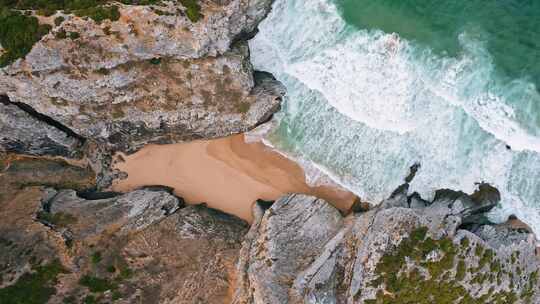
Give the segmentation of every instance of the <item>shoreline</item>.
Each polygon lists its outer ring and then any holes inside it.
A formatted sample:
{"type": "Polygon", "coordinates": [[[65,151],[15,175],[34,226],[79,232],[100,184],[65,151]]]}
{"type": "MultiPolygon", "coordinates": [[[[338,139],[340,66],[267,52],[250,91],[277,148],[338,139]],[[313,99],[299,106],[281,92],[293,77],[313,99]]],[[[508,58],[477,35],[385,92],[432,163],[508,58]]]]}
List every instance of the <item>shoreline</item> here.
{"type": "Polygon", "coordinates": [[[173,188],[175,194],[181,197],[189,204],[205,203],[210,207],[235,215],[251,223],[252,219],[252,205],[257,199],[274,200],[288,193],[301,193],[323,198],[344,213],[349,211],[356,198],[352,192],[338,186],[310,186],[306,181],[304,171],[300,165],[261,142],[246,142],[244,133],[227,137],[209,140],[200,140],[184,143],[164,145],[148,145],[132,155],[117,154],[114,168],[127,173],[128,178],[113,181],[112,191],[127,192],[143,186],[162,185],[173,188]]]}

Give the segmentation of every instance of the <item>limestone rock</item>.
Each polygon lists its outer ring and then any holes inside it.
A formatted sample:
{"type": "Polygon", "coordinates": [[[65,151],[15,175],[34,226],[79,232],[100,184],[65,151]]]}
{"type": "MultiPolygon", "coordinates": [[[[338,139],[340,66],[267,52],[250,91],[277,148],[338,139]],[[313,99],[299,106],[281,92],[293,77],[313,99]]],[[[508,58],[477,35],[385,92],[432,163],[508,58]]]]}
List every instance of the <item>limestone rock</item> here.
{"type": "Polygon", "coordinates": [[[248,228],[247,223],[237,218],[206,207],[202,205],[185,207],[161,222],[147,228],[130,239],[123,250],[126,259],[133,267],[134,275],[134,285],[144,291],[140,303],[230,303],[230,290],[234,284],[235,277],[234,272],[242,239],[248,228]],[[152,288],[155,290],[153,294],[148,291],[152,288]]]}
{"type": "Polygon", "coordinates": [[[164,2],[162,6],[120,6],[121,18],[117,21],[106,20],[98,24],[91,19],[70,16],[34,46],[27,56],[0,71],[0,93],[8,96],[11,101],[28,105],[36,111],[62,124],[83,138],[109,144],[113,150],[132,152],[148,143],[169,143],[200,138],[220,137],[249,130],[265,120],[279,108],[283,88],[275,79],[267,77],[259,82],[254,77],[246,42],[239,38],[253,31],[270,8],[271,0],[248,1],[244,0],[212,1],[201,1],[203,18],[195,23],[182,14],[183,8],[179,2],[164,2]],[[59,31],[80,33],[76,39],[58,37],[59,31]]]}
{"type": "Polygon", "coordinates": [[[28,287],[28,280],[33,280],[32,292],[41,294],[47,303],[83,303],[93,298],[99,303],[194,303],[219,303],[230,302],[230,289],[235,279],[234,270],[242,239],[248,228],[247,222],[201,205],[187,207],[179,206],[180,200],[169,193],[166,189],[155,187],[143,189],[119,196],[112,193],[87,193],[83,195],[98,199],[82,199],[74,191],[34,188],[16,189],[10,196],[0,196],[0,299],[6,295],[13,296],[13,289],[19,289],[18,295],[28,287]],[[46,277],[33,276],[44,269],[49,270],[46,277]]]}
{"type": "Polygon", "coordinates": [[[84,165],[76,163],[70,163],[64,160],[40,157],[23,156],[14,154],[4,154],[0,153],[0,196],[11,188],[16,188],[18,189],[29,186],[40,186],[40,185],[64,189],[87,190],[95,187],[95,174],[90,168],[84,165]]]}
{"type": "MultiPolygon", "coordinates": [[[[69,225],[62,225],[69,229],[69,234],[72,238],[81,239],[100,234],[113,227],[123,233],[139,231],[163,219],[168,215],[175,212],[181,205],[179,199],[164,191],[157,191],[139,190],[109,198],[93,200],[87,200],[78,196],[74,190],[64,190],[57,192],[53,191],[44,202],[44,220],[64,217],[69,220],[69,225]]],[[[53,226],[57,225],[53,221],[48,223],[53,226]]]]}
{"type": "Polygon", "coordinates": [[[57,128],[37,119],[14,104],[11,104],[6,96],[0,96],[0,151],[38,156],[60,156],[74,158],[80,155],[80,148],[82,144],[79,139],[68,134],[57,128]]]}
{"type": "Polygon", "coordinates": [[[300,203],[289,211],[290,217],[276,210],[295,195],[280,199],[267,210],[259,205],[255,207],[255,222],[247,236],[240,254],[238,268],[240,280],[235,293],[235,303],[443,303],[536,303],[540,301],[540,284],[538,277],[540,270],[540,261],[536,253],[536,238],[525,229],[518,229],[508,224],[494,226],[476,222],[473,231],[463,229],[471,226],[462,226],[463,220],[488,211],[501,199],[496,189],[485,184],[479,185],[479,190],[470,196],[460,191],[440,190],[432,202],[427,202],[416,194],[408,196],[406,183],[380,205],[366,212],[350,214],[346,217],[328,220],[325,202],[320,200],[313,208],[300,203]],[[306,226],[298,226],[282,219],[302,219],[308,216],[319,220],[319,224],[305,231],[308,221],[301,220],[306,226]],[[273,233],[268,223],[274,216],[282,229],[273,233]],[[272,248],[279,248],[285,259],[272,260],[272,248]],[[308,247],[298,245],[308,235],[313,245],[308,247]],[[297,209],[305,209],[299,216],[297,209]]]}
{"type": "Polygon", "coordinates": [[[239,267],[243,272],[239,280],[239,286],[244,286],[235,294],[234,303],[287,303],[289,296],[289,288],[298,273],[307,267],[319,254],[321,248],[335,235],[342,225],[342,217],[337,209],[320,199],[304,195],[294,194],[279,199],[269,208],[265,211],[263,216],[256,218],[244,242],[239,267]]]}

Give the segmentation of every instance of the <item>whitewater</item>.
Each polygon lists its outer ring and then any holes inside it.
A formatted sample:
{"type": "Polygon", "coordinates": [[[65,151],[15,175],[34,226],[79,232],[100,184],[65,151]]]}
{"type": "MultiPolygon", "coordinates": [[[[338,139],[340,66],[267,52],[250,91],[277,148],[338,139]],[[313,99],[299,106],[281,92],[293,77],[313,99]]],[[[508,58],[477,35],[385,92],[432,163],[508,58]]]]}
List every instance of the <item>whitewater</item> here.
{"type": "Polygon", "coordinates": [[[313,164],[367,201],[378,203],[401,184],[413,164],[420,163],[421,167],[411,185],[411,191],[416,191],[426,198],[432,198],[436,189],[449,188],[471,193],[479,182],[487,182],[497,187],[502,193],[502,204],[491,213],[492,220],[502,222],[512,213],[527,223],[540,235],[540,137],[536,108],[540,105],[540,96],[535,84],[524,78],[509,79],[498,74],[492,57],[478,33],[466,30],[459,34],[460,56],[446,56],[393,33],[372,29],[359,29],[346,23],[335,4],[329,0],[275,0],[271,14],[259,25],[259,33],[250,42],[251,58],[255,69],[270,72],[287,87],[287,93],[282,110],[276,116],[277,125],[265,138],[269,143],[290,156],[313,164]]]}

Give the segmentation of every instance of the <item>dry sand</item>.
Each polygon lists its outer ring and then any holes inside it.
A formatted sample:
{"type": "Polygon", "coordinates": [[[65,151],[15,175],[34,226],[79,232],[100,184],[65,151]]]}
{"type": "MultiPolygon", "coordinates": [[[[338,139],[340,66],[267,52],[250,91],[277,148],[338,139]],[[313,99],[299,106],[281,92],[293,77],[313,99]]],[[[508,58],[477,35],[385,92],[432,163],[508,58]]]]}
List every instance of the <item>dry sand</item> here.
{"type": "Polygon", "coordinates": [[[117,163],[116,168],[127,173],[129,178],[114,182],[113,190],[124,192],[146,185],[165,185],[175,189],[175,194],[184,198],[188,204],[206,202],[209,206],[237,216],[251,222],[252,218],[251,209],[253,202],[258,199],[274,200],[287,193],[304,193],[323,198],[341,210],[348,211],[356,196],[347,190],[329,186],[311,187],[306,184],[303,170],[299,165],[259,142],[245,143],[243,134],[219,139],[168,145],[149,145],[136,153],[128,156],[121,156],[125,160],[117,163]]]}

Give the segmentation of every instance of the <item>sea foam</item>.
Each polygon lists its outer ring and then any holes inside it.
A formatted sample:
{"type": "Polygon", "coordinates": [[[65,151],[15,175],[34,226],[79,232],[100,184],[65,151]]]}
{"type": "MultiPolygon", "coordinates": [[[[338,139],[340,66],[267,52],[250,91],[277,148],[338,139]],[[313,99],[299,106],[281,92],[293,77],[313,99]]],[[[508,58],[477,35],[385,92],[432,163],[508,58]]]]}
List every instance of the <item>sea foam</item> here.
{"type": "Polygon", "coordinates": [[[535,86],[522,79],[507,79],[497,73],[490,55],[479,38],[465,30],[459,38],[462,51],[458,57],[446,57],[435,54],[428,48],[403,39],[396,34],[373,30],[361,30],[347,26],[330,0],[276,0],[270,15],[261,23],[259,32],[249,44],[255,68],[273,73],[287,88],[287,95],[276,130],[266,137],[273,145],[294,157],[310,161],[366,200],[377,203],[400,184],[412,164],[419,162],[422,166],[410,187],[429,199],[438,188],[450,188],[473,192],[476,182],[489,182],[502,190],[502,206],[493,213],[493,218],[501,221],[511,214],[515,214],[533,227],[540,234],[540,211],[537,201],[540,196],[540,131],[529,110],[540,102],[535,86]]]}

